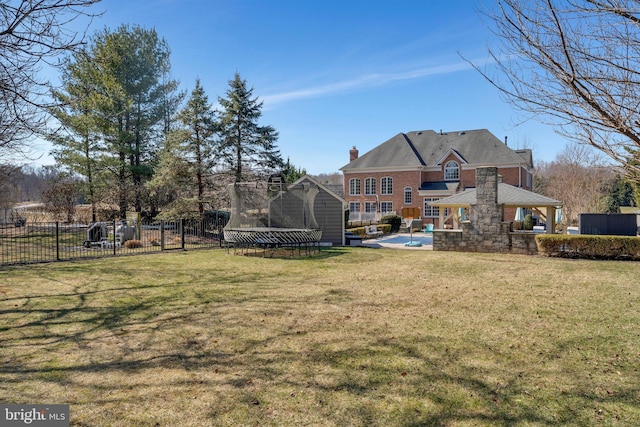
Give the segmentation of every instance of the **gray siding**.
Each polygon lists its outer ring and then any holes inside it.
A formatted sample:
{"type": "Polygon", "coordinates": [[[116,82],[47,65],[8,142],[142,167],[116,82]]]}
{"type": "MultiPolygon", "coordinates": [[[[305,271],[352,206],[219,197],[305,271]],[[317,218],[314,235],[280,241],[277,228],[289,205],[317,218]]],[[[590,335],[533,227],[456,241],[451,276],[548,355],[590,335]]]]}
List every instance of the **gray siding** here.
{"type": "Polygon", "coordinates": [[[314,216],[317,223],[322,232],[321,242],[330,243],[333,245],[342,245],[344,237],[344,200],[331,192],[325,187],[309,177],[305,176],[296,182],[293,186],[301,185],[305,182],[309,182],[318,187],[319,192],[316,196],[314,204],[314,216]]]}
{"type": "Polygon", "coordinates": [[[342,202],[325,191],[321,190],[316,197],[314,208],[314,214],[317,222],[322,232],[321,242],[329,242],[335,245],[342,245],[344,233],[344,215],[342,202]]]}

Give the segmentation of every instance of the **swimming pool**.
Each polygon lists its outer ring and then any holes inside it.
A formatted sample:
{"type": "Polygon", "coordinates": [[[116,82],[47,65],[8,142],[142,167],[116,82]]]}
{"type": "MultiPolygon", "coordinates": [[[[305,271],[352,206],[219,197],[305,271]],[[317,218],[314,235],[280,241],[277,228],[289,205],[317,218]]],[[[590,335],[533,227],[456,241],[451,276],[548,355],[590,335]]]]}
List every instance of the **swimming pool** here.
{"type": "Polygon", "coordinates": [[[427,235],[416,233],[414,233],[411,238],[410,234],[393,234],[388,236],[384,236],[377,240],[378,243],[394,244],[398,244],[402,245],[410,241],[423,243],[421,244],[426,245],[433,245],[433,238],[431,235],[427,235]]]}

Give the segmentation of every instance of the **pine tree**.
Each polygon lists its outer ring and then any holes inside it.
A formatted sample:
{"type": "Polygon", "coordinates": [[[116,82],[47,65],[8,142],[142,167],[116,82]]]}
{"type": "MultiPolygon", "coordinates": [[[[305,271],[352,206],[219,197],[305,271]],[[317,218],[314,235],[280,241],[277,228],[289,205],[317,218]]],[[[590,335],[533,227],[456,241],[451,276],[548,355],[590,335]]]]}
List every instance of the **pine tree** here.
{"type": "Polygon", "coordinates": [[[229,165],[237,183],[248,177],[245,167],[259,174],[264,174],[281,167],[283,162],[280,153],[275,144],[279,134],[272,126],[259,126],[258,120],[261,116],[262,102],[258,102],[258,98],[253,96],[253,88],[247,88],[246,80],[241,79],[240,75],[236,71],[234,79],[229,81],[229,88],[226,93],[227,98],[218,97],[218,101],[222,108],[218,118],[218,129],[220,137],[220,153],[229,165]]]}
{"type": "Polygon", "coordinates": [[[605,195],[604,200],[606,207],[606,212],[611,213],[620,213],[620,206],[635,206],[634,193],[634,188],[631,182],[619,175],[618,175],[603,185],[603,191],[605,195]]]}
{"type": "MultiPolygon", "coordinates": [[[[152,176],[157,147],[169,126],[169,117],[180,95],[175,95],[177,82],[168,78],[170,67],[168,44],[154,31],[138,27],[121,26],[114,32],[105,29],[95,36],[85,55],[75,57],[68,69],[69,82],[57,96],[62,100],[66,98],[77,101],[74,108],[59,112],[59,119],[72,128],[78,136],[88,137],[81,128],[81,121],[94,122],[98,131],[96,144],[100,144],[102,169],[111,173],[109,186],[115,190],[120,214],[123,218],[130,205],[139,213],[142,209],[144,182],[152,176]],[[82,90],[91,102],[82,103],[82,90]]],[[[63,153],[79,150],[70,146],[71,140],[58,140],[58,148],[61,158],[63,153]]],[[[92,141],[86,140],[85,147],[92,141]]],[[[69,158],[68,163],[73,163],[73,159],[69,158]]]]}
{"type": "Polygon", "coordinates": [[[195,87],[186,105],[178,114],[177,121],[180,127],[168,133],[164,148],[160,156],[160,163],[157,176],[152,182],[152,186],[156,192],[162,188],[167,189],[172,188],[177,195],[173,205],[188,206],[185,199],[192,199],[197,201],[197,214],[202,215],[204,211],[204,195],[208,186],[207,179],[215,163],[216,158],[214,149],[215,121],[215,114],[198,78],[195,87]]]}
{"type": "Polygon", "coordinates": [[[289,184],[293,183],[307,174],[306,169],[298,167],[290,163],[290,159],[288,157],[287,160],[283,167],[282,174],[286,183],[289,184]]]}
{"type": "Polygon", "coordinates": [[[97,212],[96,204],[101,170],[101,161],[105,148],[101,135],[105,125],[98,115],[94,114],[100,103],[105,101],[95,86],[95,80],[92,76],[92,66],[87,55],[82,52],[74,54],[74,59],[62,73],[62,86],[60,90],[52,90],[52,97],[58,105],[51,109],[51,113],[58,121],[61,126],[50,133],[49,138],[54,143],[54,149],[52,153],[57,163],[74,174],[83,177],[82,184],[79,184],[80,191],[91,205],[92,211],[92,220],[96,222],[97,212]]]}

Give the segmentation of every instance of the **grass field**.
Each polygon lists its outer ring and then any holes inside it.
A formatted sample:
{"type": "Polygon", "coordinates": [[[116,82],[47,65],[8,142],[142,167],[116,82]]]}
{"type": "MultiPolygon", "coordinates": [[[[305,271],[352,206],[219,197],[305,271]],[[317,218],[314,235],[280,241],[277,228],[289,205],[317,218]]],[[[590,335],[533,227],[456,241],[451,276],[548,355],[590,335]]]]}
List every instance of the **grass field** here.
{"type": "Polygon", "coordinates": [[[72,426],[259,426],[581,425],[640,425],[640,296],[638,263],[581,261],[520,256],[333,247],[311,258],[275,259],[231,255],[222,250],[180,252],[0,269],[0,403],[69,403],[72,426]]]}

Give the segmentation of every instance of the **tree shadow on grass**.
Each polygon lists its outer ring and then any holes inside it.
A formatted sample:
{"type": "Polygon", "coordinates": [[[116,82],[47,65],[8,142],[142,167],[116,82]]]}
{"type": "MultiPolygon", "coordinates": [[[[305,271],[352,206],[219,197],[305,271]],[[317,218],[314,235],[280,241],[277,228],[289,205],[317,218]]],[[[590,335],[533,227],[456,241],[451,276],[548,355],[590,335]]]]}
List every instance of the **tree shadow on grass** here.
{"type": "MultiPolygon", "coordinates": [[[[329,288],[312,296],[296,295],[277,301],[271,296],[242,288],[242,280],[263,281],[257,272],[255,277],[229,275],[216,280],[226,288],[188,287],[188,283],[90,288],[81,286],[72,291],[3,299],[0,318],[6,326],[0,332],[0,399],[20,401],[29,397],[24,390],[37,381],[91,395],[91,405],[109,406],[133,426],[144,423],[120,408],[137,406],[142,395],[154,405],[169,405],[179,414],[188,392],[216,402],[217,408],[208,412],[208,423],[250,415],[250,423],[287,424],[286,412],[313,412],[315,424],[352,425],[392,425],[405,426],[461,424],[532,424],[539,425],[615,423],[622,415],[611,408],[637,407],[638,390],[612,380],[609,393],[595,393],[587,377],[562,391],[550,383],[560,366],[550,363],[592,339],[584,336],[584,342],[570,341],[558,342],[529,366],[505,354],[506,348],[491,348],[474,336],[462,343],[425,331],[407,330],[398,335],[374,332],[347,319],[342,310],[355,302],[356,294],[351,288],[329,288]],[[294,317],[317,317],[316,321],[300,326],[294,317]],[[311,309],[332,308],[323,317],[311,309]],[[276,406],[283,417],[268,414],[276,406]]],[[[64,398],[73,406],[89,405],[83,398],[64,398]]],[[[49,401],[54,394],[40,397],[49,401]]]]}
{"type": "MultiPolygon", "coordinates": [[[[166,391],[190,388],[231,390],[228,395],[240,400],[230,405],[267,405],[274,388],[283,388],[308,397],[299,407],[309,410],[321,404],[330,409],[319,415],[330,425],[396,425],[400,426],[443,425],[454,423],[555,425],[562,424],[588,424],[604,421],[592,406],[600,407],[637,404],[637,390],[617,388],[610,396],[595,395],[585,386],[559,393],[553,390],[532,390],[517,368],[481,368],[469,365],[469,352],[473,350],[473,344],[454,351],[446,349],[447,340],[429,335],[411,339],[413,344],[401,344],[401,339],[360,341],[344,349],[344,342],[315,343],[308,341],[309,334],[290,330],[259,339],[242,341],[241,345],[225,351],[216,350],[208,341],[185,340],[181,348],[142,356],[135,350],[128,354],[120,354],[101,362],[64,363],[56,366],[15,362],[3,364],[0,369],[4,389],[33,375],[69,387],[101,388],[99,378],[113,375],[139,377],[134,385],[142,395],[144,389],[154,390],[159,385],[166,391]],[[273,343],[300,340],[311,347],[304,353],[279,347],[273,343]],[[162,378],[163,370],[195,373],[194,377],[177,381],[162,378]],[[288,366],[304,365],[303,371],[295,374],[288,372],[288,366]],[[93,381],[77,380],[79,374],[90,374],[93,381]],[[553,404],[555,394],[559,401],[558,405],[553,404]],[[144,372],[156,372],[152,377],[144,372]],[[587,412],[592,412],[593,418],[588,418],[587,412]]],[[[127,312],[121,312],[99,315],[100,320],[91,322],[118,328],[139,325],[140,321],[127,321],[127,312]]],[[[98,399],[94,404],[113,403],[135,405],[137,400],[133,395],[129,401],[126,397],[98,399]]],[[[497,351],[489,352],[477,342],[479,357],[500,361],[501,355],[497,351]]],[[[186,326],[196,320],[187,316],[175,316],[167,320],[186,326]]],[[[553,375],[542,365],[528,374],[547,378],[553,375]]],[[[215,412],[220,417],[223,406],[215,412]]],[[[142,305],[127,307],[138,310],[142,305]]]]}

